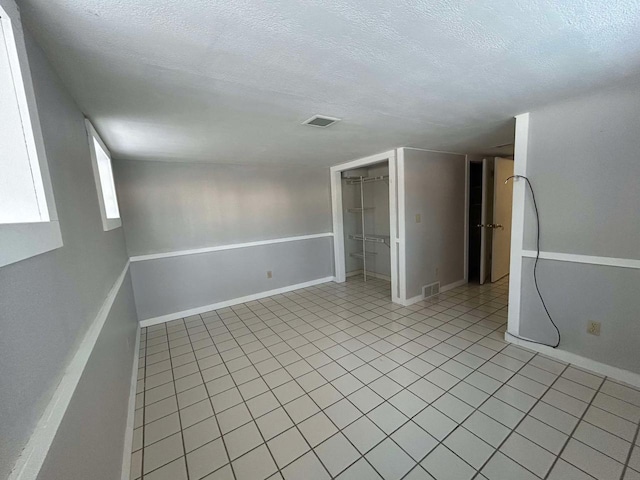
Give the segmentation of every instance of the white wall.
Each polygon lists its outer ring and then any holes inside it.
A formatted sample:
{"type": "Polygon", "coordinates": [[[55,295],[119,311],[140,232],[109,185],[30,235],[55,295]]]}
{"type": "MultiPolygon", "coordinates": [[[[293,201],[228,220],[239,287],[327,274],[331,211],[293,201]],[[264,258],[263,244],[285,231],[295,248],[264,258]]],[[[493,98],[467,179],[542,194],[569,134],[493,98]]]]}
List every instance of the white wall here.
{"type": "MultiPolygon", "coordinates": [[[[128,251],[133,256],[163,252],[172,252],[300,236],[328,233],[332,231],[328,169],[285,166],[251,166],[117,160],[115,164],[116,183],[128,251]]],[[[297,241],[132,262],[132,276],[138,314],[141,320],[175,314],[242,297],[333,276],[332,243],[330,236],[297,241]],[[267,271],[273,271],[273,278],[267,278],[267,271]]]]}
{"type": "MultiPolygon", "coordinates": [[[[640,356],[637,351],[640,344],[640,269],[598,265],[599,257],[621,258],[628,265],[640,265],[640,163],[640,86],[632,85],[603,91],[530,112],[526,173],[534,187],[541,217],[541,250],[545,252],[584,255],[585,264],[554,260],[540,260],[538,271],[539,284],[550,311],[562,333],[562,342],[559,348],[606,364],[640,373],[640,356]],[[601,337],[588,336],[586,329],[588,320],[602,321],[601,337]]],[[[532,283],[533,259],[525,258],[522,264],[520,335],[542,341],[555,341],[555,331],[547,319],[532,283]]],[[[524,249],[535,250],[535,219],[529,193],[527,192],[524,239],[524,249]]]]}
{"type": "Polygon", "coordinates": [[[404,148],[405,208],[406,293],[407,300],[422,294],[422,286],[439,281],[442,287],[464,280],[465,270],[465,256],[466,168],[466,159],[464,155],[434,152],[404,148]],[[420,215],[421,219],[420,223],[416,223],[416,215],[420,215]]]}

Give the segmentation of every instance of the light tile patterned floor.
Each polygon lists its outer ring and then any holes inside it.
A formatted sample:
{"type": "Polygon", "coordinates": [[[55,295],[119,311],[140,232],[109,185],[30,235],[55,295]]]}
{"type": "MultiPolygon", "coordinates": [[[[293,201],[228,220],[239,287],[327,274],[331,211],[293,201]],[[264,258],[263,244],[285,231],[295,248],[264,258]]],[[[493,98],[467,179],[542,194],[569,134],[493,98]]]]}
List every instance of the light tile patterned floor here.
{"type": "Polygon", "coordinates": [[[466,285],[441,295],[438,299],[403,308],[390,303],[388,282],[353,278],[344,284],[330,283],[143,329],[131,479],[176,480],[341,479],[527,480],[640,479],[640,449],[637,430],[640,419],[640,391],[503,342],[506,315],[507,281],[485,286],[466,285]]]}

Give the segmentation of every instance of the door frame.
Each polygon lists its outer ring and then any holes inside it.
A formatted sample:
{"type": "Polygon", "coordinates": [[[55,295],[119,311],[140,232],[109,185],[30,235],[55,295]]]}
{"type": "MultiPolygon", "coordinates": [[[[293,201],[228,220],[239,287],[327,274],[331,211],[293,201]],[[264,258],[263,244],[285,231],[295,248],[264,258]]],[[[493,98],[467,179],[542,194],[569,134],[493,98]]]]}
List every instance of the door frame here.
{"type": "Polygon", "coordinates": [[[342,177],[342,172],[375,164],[384,161],[388,161],[389,171],[389,203],[391,278],[392,302],[402,304],[406,303],[405,268],[404,223],[404,156],[403,149],[392,150],[333,166],[330,169],[330,177],[332,212],[333,228],[333,245],[335,281],[340,284],[346,281],[346,275],[343,220],[342,177]]]}
{"type": "MultiPolygon", "coordinates": [[[[486,258],[486,247],[488,234],[486,225],[488,221],[488,191],[490,167],[490,161],[488,157],[482,159],[482,183],[481,206],[481,225],[485,225],[481,227],[480,257],[480,277],[479,281],[480,285],[483,285],[488,277],[487,272],[487,265],[490,272],[491,268],[489,259],[486,258]]],[[[494,182],[493,176],[489,181],[494,182]]]]}

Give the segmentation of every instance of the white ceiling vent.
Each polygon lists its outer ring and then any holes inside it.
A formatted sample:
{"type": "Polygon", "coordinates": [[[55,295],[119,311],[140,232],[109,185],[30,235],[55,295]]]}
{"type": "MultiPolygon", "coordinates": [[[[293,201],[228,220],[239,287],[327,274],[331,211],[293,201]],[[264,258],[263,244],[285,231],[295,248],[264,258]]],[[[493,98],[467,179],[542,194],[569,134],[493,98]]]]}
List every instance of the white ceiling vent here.
{"type": "Polygon", "coordinates": [[[307,125],[316,127],[325,128],[341,120],[340,118],[331,117],[320,115],[315,115],[302,123],[303,125],[307,125]]]}

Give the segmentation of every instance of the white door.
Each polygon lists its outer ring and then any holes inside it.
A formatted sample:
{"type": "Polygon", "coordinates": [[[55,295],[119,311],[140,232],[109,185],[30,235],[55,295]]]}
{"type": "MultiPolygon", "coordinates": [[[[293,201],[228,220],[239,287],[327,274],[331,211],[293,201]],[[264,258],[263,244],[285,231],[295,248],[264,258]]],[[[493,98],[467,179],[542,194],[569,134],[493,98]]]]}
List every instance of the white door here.
{"type": "Polygon", "coordinates": [[[491,263],[492,237],[491,230],[486,226],[493,223],[494,172],[494,158],[484,158],[482,162],[482,189],[481,236],[480,259],[480,284],[484,284],[490,276],[491,272],[491,263]]]}
{"type": "Polygon", "coordinates": [[[494,197],[493,208],[492,235],[491,281],[495,282],[509,273],[510,259],[511,226],[512,212],[513,188],[513,182],[509,182],[505,183],[508,177],[512,176],[514,172],[514,161],[509,159],[500,158],[496,157],[494,168],[494,197]]]}

